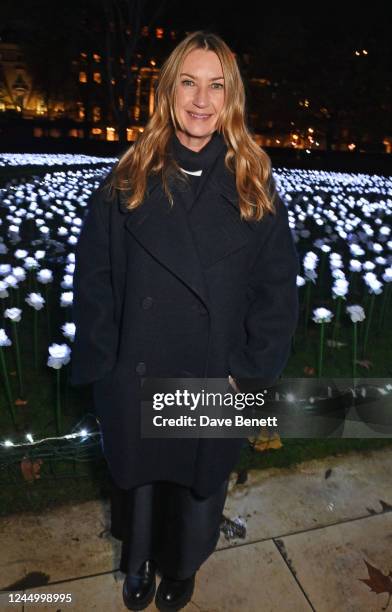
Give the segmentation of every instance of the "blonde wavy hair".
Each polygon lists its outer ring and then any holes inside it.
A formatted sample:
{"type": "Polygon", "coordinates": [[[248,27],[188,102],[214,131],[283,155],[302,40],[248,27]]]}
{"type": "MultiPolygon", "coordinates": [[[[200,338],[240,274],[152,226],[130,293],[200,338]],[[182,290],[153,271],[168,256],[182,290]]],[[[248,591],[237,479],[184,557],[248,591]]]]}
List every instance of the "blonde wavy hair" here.
{"type": "Polygon", "coordinates": [[[224,77],[224,106],[217,121],[216,130],[222,135],[227,146],[225,161],[226,168],[235,174],[241,219],[260,221],[266,211],[275,212],[274,201],[268,186],[272,177],[271,160],[267,153],[255,143],[246,125],[245,118],[245,93],[243,81],[234,55],[225,42],[216,34],[203,31],[192,32],[175,47],[161,68],[155,96],[155,110],[140,136],[120,158],[113,170],[109,182],[109,188],[131,191],[126,203],[127,209],[132,210],[141,205],[145,196],[148,174],[161,173],[162,185],[172,207],[173,201],[168,184],[169,177],[174,171],[178,176],[182,174],[176,162],[167,154],[169,142],[175,130],[182,128],[176,113],[176,90],[182,65],[187,54],[196,49],[210,50],[216,53],[221,63],[224,77]]]}

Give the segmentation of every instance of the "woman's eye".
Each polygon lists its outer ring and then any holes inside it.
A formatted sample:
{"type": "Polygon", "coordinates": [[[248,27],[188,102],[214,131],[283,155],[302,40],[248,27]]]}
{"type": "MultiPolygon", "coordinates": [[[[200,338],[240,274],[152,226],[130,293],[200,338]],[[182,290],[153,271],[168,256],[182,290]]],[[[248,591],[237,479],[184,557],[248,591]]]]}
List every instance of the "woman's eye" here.
{"type": "MultiPolygon", "coordinates": [[[[184,80],[182,80],[181,83],[186,86],[193,86],[195,85],[194,81],[186,79],[184,80]]],[[[219,83],[214,83],[211,85],[213,89],[223,89],[223,84],[219,83]]]]}

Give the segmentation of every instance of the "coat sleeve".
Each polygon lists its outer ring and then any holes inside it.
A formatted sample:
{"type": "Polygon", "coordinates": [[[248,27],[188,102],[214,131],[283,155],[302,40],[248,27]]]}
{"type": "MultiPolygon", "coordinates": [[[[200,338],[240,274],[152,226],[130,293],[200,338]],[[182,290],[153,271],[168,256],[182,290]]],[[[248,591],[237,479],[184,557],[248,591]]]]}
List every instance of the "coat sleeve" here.
{"type": "Polygon", "coordinates": [[[259,248],[252,266],[249,284],[252,292],[252,300],[245,315],[245,326],[247,333],[247,343],[235,349],[229,354],[229,370],[241,392],[253,391],[274,385],[284,369],[290,353],[291,342],[298,321],[299,307],[297,284],[297,275],[300,271],[299,259],[289,224],[287,208],[277,192],[274,179],[272,177],[271,188],[275,198],[276,215],[270,214],[266,222],[268,227],[266,236],[259,248]]]}
{"type": "Polygon", "coordinates": [[[71,385],[87,384],[100,378],[115,364],[118,338],[118,331],[114,316],[114,302],[111,277],[109,215],[110,202],[105,199],[103,188],[107,179],[91,194],[88,203],[88,209],[83,221],[75,251],[75,265],[73,281],[73,318],[76,327],[71,359],[71,385]]]}

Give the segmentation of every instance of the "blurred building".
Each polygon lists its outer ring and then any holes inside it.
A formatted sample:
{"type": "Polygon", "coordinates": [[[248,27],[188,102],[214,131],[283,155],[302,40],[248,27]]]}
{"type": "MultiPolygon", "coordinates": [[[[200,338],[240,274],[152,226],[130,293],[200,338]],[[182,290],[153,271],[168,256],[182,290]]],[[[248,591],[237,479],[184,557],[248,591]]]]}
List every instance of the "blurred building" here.
{"type": "MultiPolygon", "coordinates": [[[[159,74],[159,66],[185,33],[159,28],[150,29],[143,26],[137,50],[127,64],[120,50],[108,58],[101,49],[81,49],[78,56],[70,60],[69,83],[60,94],[49,96],[37,87],[23,55],[22,47],[15,42],[4,39],[0,42],[0,134],[4,141],[50,139],[93,141],[134,141],[154,111],[154,97],[159,74]]],[[[250,56],[246,54],[237,57],[246,85],[249,122],[256,141],[261,147],[272,148],[299,149],[308,152],[320,150],[360,152],[373,144],[371,134],[363,134],[362,142],[355,142],[349,125],[344,120],[333,125],[333,135],[326,133],[322,113],[328,113],[328,109],[320,109],[320,119],[304,119],[309,100],[298,100],[298,114],[290,120],[287,116],[287,105],[274,103],[279,97],[279,84],[249,73],[250,56]]],[[[380,146],[385,148],[381,152],[392,153],[392,135],[385,135],[380,146]]],[[[285,96],[280,93],[280,101],[285,96]]]]}
{"type": "MultiPolygon", "coordinates": [[[[113,104],[117,104],[120,112],[124,110],[124,87],[116,87],[116,80],[122,85],[121,80],[127,76],[128,92],[126,139],[133,141],[154,111],[155,90],[159,73],[158,64],[164,59],[160,57],[147,57],[140,53],[136,54],[129,67],[125,67],[125,60],[120,56],[109,60],[99,51],[88,52],[81,50],[79,56],[71,61],[70,74],[74,84],[73,90],[50,98],[49,103],[44,94],[37,86],[25,60],[22,48],[16,42],[0,42],[0,125],[4,135],[10,132],[28,137],[74,138],[111,141],[118,140],[117,118],[112,110],[113,104]]],[[[153,35],[158,39],[163,37],[163,29],[157,28],[153,35]]],[[[172,46],[177,34],[172,31],[169,36],[172,46]]],[[[143,27],[142,36],[150,36],[148,29],[143,27]]]]}

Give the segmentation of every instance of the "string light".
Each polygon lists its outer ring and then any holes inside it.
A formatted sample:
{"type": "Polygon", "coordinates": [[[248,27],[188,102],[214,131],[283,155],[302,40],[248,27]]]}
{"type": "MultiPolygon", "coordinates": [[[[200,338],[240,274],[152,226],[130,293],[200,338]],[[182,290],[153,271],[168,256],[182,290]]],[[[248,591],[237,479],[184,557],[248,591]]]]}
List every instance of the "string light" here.
{"type": "Polygon", "coordinates": [[[6,447],[23,447],[36,446],[45,442],[50,441],[55,441],[72,439],[81,438],[86,438],[93,437],[101,435],[99,431],[95,432],[89,432],[85,429],[83,429],[79,432],[75,433],[67,434],[63,436],[46,437],[39,440],[34,441],[31,434],[26,434],[27,442],[15,443],[8,439],[1,443],[0,442],[1,446],[6,447]]]}

